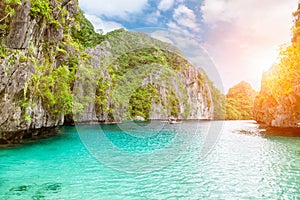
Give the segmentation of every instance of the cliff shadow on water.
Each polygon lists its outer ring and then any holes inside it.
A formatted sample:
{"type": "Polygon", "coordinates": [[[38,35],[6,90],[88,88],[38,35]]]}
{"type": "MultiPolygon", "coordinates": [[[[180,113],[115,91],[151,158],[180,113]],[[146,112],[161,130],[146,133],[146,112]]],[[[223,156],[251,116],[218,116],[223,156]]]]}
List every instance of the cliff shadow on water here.
{"type": "Polygon", "coordinates": [[[260,135],[265,137],[272,136],[276,136],[293,137],[300,137],[300,128],[298,127],[281,128],[279,127],[271,127],[263,125],[260,125],[259,128],[260,130],[261,128],[260,135]]]}
{"type": "Polygon", "coordinates": [[[50,128],[32,129],[28,130],[24,130],[12,132],[6,132],[1,134],[0,143],[0,150],[1,148],[5,148],[14,147],[20,145],[21,143],[23,144],[27,144],[36,142],[36,140],[44,139],[55,136],[56,135],[61,132],[59,130],[57,127],[52,127],[50,128]]]}

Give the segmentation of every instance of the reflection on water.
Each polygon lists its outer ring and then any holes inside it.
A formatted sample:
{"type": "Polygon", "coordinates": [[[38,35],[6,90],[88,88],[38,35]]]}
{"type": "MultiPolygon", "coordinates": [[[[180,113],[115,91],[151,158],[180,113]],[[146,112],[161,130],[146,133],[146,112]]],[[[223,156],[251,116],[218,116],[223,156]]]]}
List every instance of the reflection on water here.
{"type": "MultiPolygon", "coordinates": [[[[65,127],[61,129],[65,134],[39,141],[34,144],[25,145],[0,151],[0,199],[136,199],[258,199],[300,199],[300,137],[261,136],[261,129],[251,121],[227,121],[218,142],[211,153],[205,157],[200,156],[205,135],[211,122],[185,122],[179,131],[174,132],[175,126],[164,126],[160,134],[156,134],[147,126],[141,126],[148,137],[139,136],[142,132],[129,135],[124,133],[115,125],[107,125],[102,127],[108,139],[120,150],[133,155],[146,154],[157,157],[157,161],[160,159],[159,154],[152,154],[166,148],[170,148],[169,154],[177,155],[176,149],[184,147],[184,151],[165,166],[149,173],[127,173],[121,170],[116,170],[94,158],[81,142],[74,127],[65,127]],[[184,134],[180,141],[176,139],[177,134],[184,134]]],[[[125,161],[114,154],[116,162],[121,168],[125,161]]],[[[133,163],[130,165],[156,165],[163,162],[150,162],[151,163],[133,163]]],[[[95,132],[96,126],[85,126],[86,132],[95,132]]],[[[101,147],[104,151],[106,147],[101,147]]],[[[164,155],[164,159],[168,158],[164,155]]]]}

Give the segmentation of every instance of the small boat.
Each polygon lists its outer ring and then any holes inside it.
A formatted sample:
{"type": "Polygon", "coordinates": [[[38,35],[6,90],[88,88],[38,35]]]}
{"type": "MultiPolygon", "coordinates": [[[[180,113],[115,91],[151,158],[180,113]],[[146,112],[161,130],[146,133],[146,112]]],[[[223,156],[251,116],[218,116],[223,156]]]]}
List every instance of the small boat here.
{"type": "Polygon", "coordinates": [[[181,124],[183,122],[181,121],[169,121],[169,124],[181,124]]]}
{"type": "Polygon", "coordinates": [[[178,124],[182,123],[182,121],[178,121],[176,118],[172,117],[171,116],[168,120],[168,123],[171,124],[178,124]]]}

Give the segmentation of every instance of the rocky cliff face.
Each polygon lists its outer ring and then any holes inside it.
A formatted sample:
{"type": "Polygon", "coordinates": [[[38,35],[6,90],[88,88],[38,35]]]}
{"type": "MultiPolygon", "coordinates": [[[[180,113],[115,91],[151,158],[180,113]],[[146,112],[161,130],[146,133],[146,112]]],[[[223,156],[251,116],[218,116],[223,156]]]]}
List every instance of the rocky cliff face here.
{"type": "Polygon", "coordinates": [[[278,71],[275,66],[263,75],[262,84],[261,90],[259,94],[256,98],[254,108],[254,116],[256,121],[260,123],[275,127],[298,127],[298,123],[300,120],[300,82],[293,84],[290,91],[286,93],[280,87],[276,88],[275,92],[271,85],[275,82],[272,78],[276,73],[279,77],[278,71]]]}
{"type": "Polygon", "coordinates": [[[163,119],[172,115],[184,119],[212,119],[214,106],[207,81],[201,69],[191,65],[182,55],[179,50],[169,44],[158,41],[144,34],[134,33],[122,30],[112,32],[105,36],[94,33],[91,34],[84,30],[72,30],[73,25],[80,26],[83,22],[85,27],[90,25],[77,10],[77,1],[72,1],[62,7],[62,0],[52,0],[42,5],[36,3],[39,1],[28,1],[22,0],[20,4],[9,5],[15,14],[4,14],[6,4],[1,3],[0,16],[5,18],[6,26],[0,27],[2,36],[0,50],[0,143],[9,143],[20,142],[25,137],[32,137],[44,133],[45,128],[49,128],[73,122],[109,122],[130,119],[140,116],[150,119],[163,119]],[[97,43],[92,45],[90,41],[97,43]]]}
{"type": "Polygon", "coordinates": [[[300,48],[300,2],[297,11],[292,14],[295,16],[293,31],[292,43],[281,51],[279,55],[280,61],[264,74],[261,85],[261,90],[255,101],[254,112],[254,116],[257,122],[276,127],[299,127],[300,119],[300,73],[299,75],[300,67],[300,54],[299,56],[300,48]]]}
{"type": "Polygon", "coordinates": [[[73,17],[76,11],[76,4],[71,3],[63,8],[58,9],[60,1],[49,1],[45,5],[49,10],[42,10],[46,13],[38,13],[34,8],[41,6],[29,1],[22,0],[21,4],[13,5],[1,3],[2,16],[7,17],[2,19],[4,19],[2,29],[0,61],[0,139],[2,143],[18,142],[24,137],[30,137],[41,134],[35,131],[26,131],[31,130],[57,126],[63,124],[64,116],[62,113],[51,114],[45,107],[45,103],[42,96],[38,96],[34,97],[33,90],[30,86],[32,80],[32,76],[41,72],[37,68],[45,64],[49,52],[55,52],[51,57],[52,62],[47,64],[47,68],[58,68],[62,62],[63,57],[60,57],[58,52],[55,51],[56,46],[63,41],[63,35],[67,32],[61,27],[66,24],[73,24],[68,19],[73,17]],[[9,14],[3,13],[8,5],[14,12],[14,14],[9,14]],[[54,8],[53,11],[49,9],[50,6],[54,8]]]}
{"type": "MultiPolygon", "coordinates": [[[[183,57],[179,50],[166,43],[161,42],[150,37],[144,34],[130,32],[122,30],[117,30],[110,34],[107,40],[96,47],[87,49],[87,53],[92,56],[91,61],[94,72],[94,76],[92,80],[102,80],[97,83],[91,81],[88,87],[93,89],[91,93],[96,98],[85,108],[85,112],[77,116],[77,121],[119,121],[123,119],[133,119],[137,116],[141,116],[148,119],[165,119],[171,115],[184,119],[212,119],[214,109],[209,87],[202,70],[195,66],[190,65],[187,60],[183,57]],[[149,99],[142,97],[149,95],[149,99]]],[[[76,90],[82,91],[82,87],[87,88],[86,81],[82,82],[78,81],[76,90]]],[[[78,100],[83,95],[79,91],[78,100]]]]}

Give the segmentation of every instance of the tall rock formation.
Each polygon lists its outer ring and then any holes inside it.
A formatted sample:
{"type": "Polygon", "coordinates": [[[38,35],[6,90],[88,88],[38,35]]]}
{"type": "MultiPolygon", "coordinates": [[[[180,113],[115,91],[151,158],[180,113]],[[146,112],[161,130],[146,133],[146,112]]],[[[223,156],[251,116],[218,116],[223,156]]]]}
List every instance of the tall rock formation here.
{"type": "Polygon", "coordinates": [[[298,9],[294,14],[295,18],[295,24],[293,28],[294,32],[291,45],[282,50],[280,54],[280,59],[279,63],[274,65],[271,69],[263,74],[261,86],[261,90],[255,101],[254,115],[257,122],[276,127],[299,127],[300,117],[300,54],[299,56],[300,48],[299,34],[300,32],[300,3],[298,9]]]}
{"type": "MultiPolygon", "coordinates": [[[[96,91],[96,99],[84,109],[88,111],[78,115],[77,121],[88,121],[88,119],[96,121],[118,121],[124,119],[133,119],[137,116],[141,116],[147,119],[165,119],[169,116],[174,116],[184,119],[212,119],[214,110],[210,88],[208,84],[203,71],[199,68],[190,64],[176,47],[152,38],[145,34],[126,31],[121,29],[107,34],[107,39],[102,43],[93,48],[88,48],[87,52],[92,55],[91,62],[97,77],[98,83],[91,83],[89,87],[96,91]],[[90,112],[90,116],[85,114],[90,112]]],[[[77,81],[78,88],[74,89],[80,89],[86,82],[77,81]]],[[[77,95],[79,101],[83,95],[77,95]]],[[[74,91],[74,95],[78,94],[74,91]]]]}
{"type": "MultiPolygon", "coordinates": [[[[1,16],[2,18],[0,30],[1,35],[0,54],[0,141],[4,142],[19,141],[24,135],[16,132],[23,131],[27,138],[40,133],[34,131],[27,133],[27,130],[39,129],[45,127],[52,127],[63,124],[63,113],[56,112],[54,113],[48,112],[52,108],[45,109],[46,100],[45,93],[50,96],[51,88],[47,92],[45,87],[50,87],[58,81],[51,83],[46,81],[46,72],[50,76],[64,64],[65,55],[61,52],[57,51],[58,47],[63,45],[64,35],[69,33],[63,26],[72,25],[74,16],[77,11],[77,2],[71,2],[63,8],[60,7],[60,1],[43,1],[45,2],[35,1],[22,0],[14,3],[1,3],[1,16]],[[44,80],[38,79],[44,75],[44,80]]],[[[64,52],[72,51],[71,48],[64,52]]]]}

